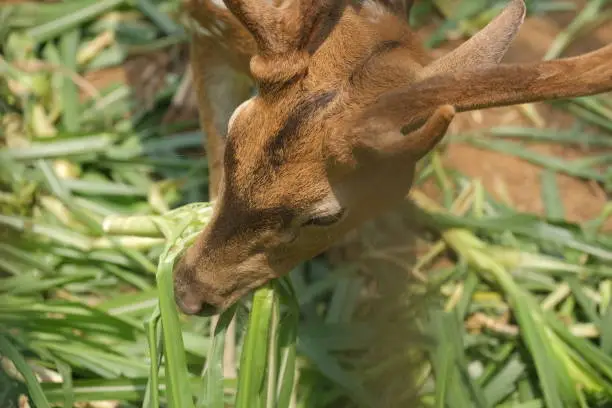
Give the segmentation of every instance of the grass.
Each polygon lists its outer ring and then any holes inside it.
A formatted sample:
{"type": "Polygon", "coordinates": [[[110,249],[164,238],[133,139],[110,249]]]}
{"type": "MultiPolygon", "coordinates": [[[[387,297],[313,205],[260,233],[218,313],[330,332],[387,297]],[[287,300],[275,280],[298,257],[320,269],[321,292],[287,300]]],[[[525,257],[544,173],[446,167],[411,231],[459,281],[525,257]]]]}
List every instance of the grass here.
{"type": "MultiPolygon", "coordinates": [[[[139,0],[135,2],[80,0],[32,6],[28,4],[0,6],[0,113],[0,208],[0,406],[13,407],[25,395],[32,407],[66,406],[112,400],[120,407],[297,407],[380,406],[389,401],[405,406],[416,398],[425,407],[606,407],[612,402],[612,238],[601,229],[612,213],[610,204],[594,219],[579,225],[566,220],[555,175],[563,174],[597,183],[610,192],[609,155],[612,103],[609,95],[558,102],[553,105],[577,116],[577,127],[560,132],[543,127],[490,129],[488,139],[476,134],[459,135],[456,139],[518,157],[542,167],[544,218],[526,214],[492,198],[478,181],[444,168],[438,152],[425,161],[413,198],[430,233],[428,249],[407,272],[403,255],[366,248],[361,255],[381,258],[373,273],[389,276],[398,298],[364,301],[365,278],[352,272],[361,263],[333,267],[321,258],[308,261],[286,277],[262,287],[221,316],[214,329],[209,318],[179,316],[173,301],[171,274],[173,263],[208,220],[206,160],[186,158],[184,151],[199,148],[202,138],[191,123],[164,124],[161,117],[179,83],[179,76],[170,72],[147,104],[135,103],[128,87],[119,83],[97,92],[82,77],[88,73],[125,63],[127,56],[179,47],[186,37],[176,17],[179,2],[139,0]],[[601,148],[604,153],[573,161],[534,153],[528,146],[532,141],[601,148]],[[440,204],[418,190],[425,180],[434,180],[444,195],[440,204]],[[223,359],[228,340],[237,348],[236,361],[223,359]],[[238,365],[238,378],[224,377],[226,363],[238,365]],[[225,336],[233,317],[239,328],[235,339],[225,336]],[[442,268],[434,261],[449,258],[442,268]]],[[[469,36],[499,10],[497,2],[437,1],[415,5],[413,24],[427,20],[435,7],[447,17],[427,41],[433,46],[453,32],[469,36]]],[[[549,58],[560,54],[575,37],[604,22],[605,2],[592,0],[552,45],[549,58]]],[[[571,8],[573,2],[529,2],[531,14],[571,8]]],[[[537,112],[525,108],[531,118],[538,122],[537,112]]],[[[381,240],[372,229],[369,241],[381,240]]]]}

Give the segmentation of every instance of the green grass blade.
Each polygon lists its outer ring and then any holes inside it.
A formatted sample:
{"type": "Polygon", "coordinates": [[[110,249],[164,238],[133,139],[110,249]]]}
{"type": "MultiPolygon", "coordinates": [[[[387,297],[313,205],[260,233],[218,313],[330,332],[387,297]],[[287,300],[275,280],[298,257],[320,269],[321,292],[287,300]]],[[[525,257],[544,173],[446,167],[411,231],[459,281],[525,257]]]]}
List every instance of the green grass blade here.
{"type": "Polygon", "coordinates": [[[61,376],[62,376],[64,393],[64,408],[72,408],[74,405],[75,399],[73,387],[72,374],[72,370],[69,365],[59,361],[56,361],[56,365],[61,376]]]}
{"type": "Polygon", "coordinates": [[[32,370],[22,355],[5,336],[0,335],[0,353],[10,359],[15,365],[24,378],[32,399],[37,408],[50,408],[50,405],[45,395],[32,370]]]}
{"type": "MultiPolygon", "coordinates": [[[[78,90],[76,85],[69,76],[64,76],[62,80],[62,87],[61,98],[63,111],[62,120],[63,125],[66,131],[73,133],[78,131],[80,126],[80,105],[78,99],[78,90]]],[[[76,57],[80,35],[79,29],[74,29],[63,34],[60,39],[60,50],[63,64],[65,68],[73,72],[76,72],[76,57]]]]}
{"type": "Polygon", "coordinates": [[[567,402],[570,406],[578,400],[574,390],[571,385],[567,388],[560,381],[562,378],[567,384],[569,377],[567,371],[562,367],[560,362],[549,344],[550,339],[541,332],[544,328],[543,322],[539,322],[534,319],[533,311],[537,310],[537,306],[532,303],[526,298],[525,294],[518,293],[513,296],[515,310],[521,329],[521,333],[534,361],[540,384],[547,406],[557,408],[565,407],[567,402]]]}
{"type": "Polygon", "coordinates": [[[143,14],[150,18],[165,34],[169,35],[177,33],[182,31],[182,28],[175,23],[168,15],[160,12],[155,5],[148,0],[137,0],[136,4],[143,14]]]}
{"type": "MultiPolygon", "coordinates": [[[[279,408],[289,408],[295,385],[296,363],[296,349],[299,314],[299,307],[296,303],[297,298],[292,286],[291,282],[287,282],[288,291],[279,290],[283,304],[287,305],[288,309],[287,314],[280,320],[278,345],[279,351],[279,364],[278,375],[279,381],[277,395],[277,403],[279,408]]],[[[278,284],[279,288],[283,288],[285,286],[278,284]]]]}
{"type": "Polygon", "coordinates": [[[149,349],[150,369],[149,381],[148,381],[143,402],[143,408],[160,408],[159,389],[159,369],[162,359],[162,352],[163,346],[162,341],[160,321],[160,310],[157,306],[152,316],[145,322],[145,328],[147,335],[147,341],[149,349]]]}
{"type": "MultiPolygon", "coordinates": [[[[279,298],[275,295],[270,318],[270,326],[268,336],[268,348],[267,373],[264,386],[265,392],[265,408],[277,408],[278,358],[279,358],[278,341],[279,318],[280,311],[279,298]]],[[[275,286],[278,286],[277,282],[275,282],[275,286]]]]}
{"type": "Polygon", "coordinates": [[[190,377],[187,369],[185,352],[183,339],[174,297],[172,274],[175,256],[170,256],[167,252],[161,259],[157,276],[159,296],[159,305],[161,314],[167,384],[168,388],[168,400],[171,408],[194,408],[193,396],[189,386],[190,377]]]}
{"type": "Polygon", "coordinates": [[[445,408],[449,398],[448,393],[450,386],[452,373],[452,368],[454,364],[453,353],[453,345],[447,345],[438,347],[437,352],[435,368],[436,378],[435,408],[445,408]]]}
{"type": "Polygon", "coordinates": [[[62,14],[43,24],[34,27],[26,31],[26,34],[38,42],[45,41],[54,38],[67,31],[77,27],[86,22],[90,21],[100,15],[111,10],[124,3],[124,0],[102,0],[94,2],[82,1],[81,3],[85,6],[68,13],[62,14]]]}
{"type": "Polygon", "coordinates": [[[271,285],[267,285],[258,289],[255,293],[253,298],[253,302],[241,355],[240,370],[236,400],[236,408],[250,408],[254,407],[255,402],[260,400],[266,369],[267,354],[269,351],[267,342],[273,306],[275,299],[275,293],[271,285]]]}
{"type": "Polygon", "coordinates": [[[514,392],[517,380],[523,376],[525,371],[525,367],[516,355],[511,358],[487,384],[484,388],[486,399],[490,406],[496,406],[508,397],[512,393],[514,392]]]}
{"type": "Polygon", "coordinates": [[[235,315],[236,307],[232,307],[221,315],[214,330],[214,335],[206,362],[206,366],[203,375],[203,385],[201,393],[196,405],[197,408],[225,408],[224,387],[224,376],[223,361],[227,328],[235,315]]]}
{"type": "Polygon", "coordinates": [[[318,342],[305,336],[298,337],[297,350],[303,355],[309,359],[321,374],[342,388],[346,395],[352,399],[352,401],[360,406],[375,407],[376,405],[372,396],[365,390],[363,386],[357,378],[342,367],[335,357],[318,342]]]}
{"type": "Polygon", "coordinates": [[[604,353],[608,355],[612,355],[612,302],[607,307],[607,308],[601,320],[601,331],[602,329],[600,345],[601,349],[604,353]]]}
{"type": "Polygon", "coordinates": [[[104,152],[111,147],[115,139],[112,135],[104,133],[99,135],[83,136],[66,140],[50,142],[51,143],[33,143],[26,148],[10,148],[3,151],[9,157],[16,160],[30,160],[50,158],[63,158],[70,156],[104,152]]]}
{"type": "Polygon", "coordinates": [[[564,219],[564,212],[563,205],[557,183],[555,171],[544,170],[541,175],[542,193],[542,197],[547,217],[550,219],[557,219],[559,220],[564,219]]]}

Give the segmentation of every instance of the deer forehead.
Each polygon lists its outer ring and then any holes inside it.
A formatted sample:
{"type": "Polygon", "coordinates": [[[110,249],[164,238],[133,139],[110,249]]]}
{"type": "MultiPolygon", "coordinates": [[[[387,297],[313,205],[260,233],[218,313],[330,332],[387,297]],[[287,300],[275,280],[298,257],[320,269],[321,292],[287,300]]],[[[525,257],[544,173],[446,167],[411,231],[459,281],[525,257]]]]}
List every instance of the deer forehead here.
{"type": "Polygon", "coordinates": [[[239,106],[232,115],[229,122],[227,143],[225,157],[225,166],[228,174],[233,174],[238,178],[247,180],[270,181],[273,175],[286,170],[286,166],[308,164],[321,158],[322,139],[328,130],[328,119],[339,99],[336,90],[305,92],[297,89],[272,102],[258,97],[252,98],[239,106]]]}
{"type": "Polygon", "coordinates": [[[224,157],[224,187],[222,192],[223,200],[229,206],[221,206],[222,211],[235,214],[226,219],[230,220],[236,217],[238,213],[247,218],[249,223],[253,223],[257,217],[277,217],[281,212],[285,220],[290,219],[305,208],[311,207],[328,193],[325,189],[324,165],[321,151],[323,134],[322,123],[313,119],[321,115],[333,100],[335,93],[322,93],[299,101],[289,100],[285,103],[271,105],[257,97],[252,98],[238,107],[230,119],[224,157]],[[234,200],[243,203],[239,208],[231,204],[234,200]],[[274,208],[276,211],[263,211],[274,208]]]}
{"type": "Polygon", "coordinates": [[[250,150],[250,157],[237,153],[229,143],[226,149],[226,163],[224,175],[224,182],[225,186],[222,194],[227,201],[237,200],[245,203],[241,212],[246,212],[250,209],[258,210],[272,208],[286,208],[288,212],[299,213],[304,209],[312,206],[326,196],[330,189],[325,173],[325,166],[320,156],[312,153],[312,146],[292,147],[290,142],[287,148],[293,148],[293,152],[282,152],[277,154],[286,156],[282,161],[278,161],[272,157],[261,158],[266,154],[255,150],[250,150]],[[228,156],[236,156],[240,154],[240,161],[233,162],[228,156]]]}

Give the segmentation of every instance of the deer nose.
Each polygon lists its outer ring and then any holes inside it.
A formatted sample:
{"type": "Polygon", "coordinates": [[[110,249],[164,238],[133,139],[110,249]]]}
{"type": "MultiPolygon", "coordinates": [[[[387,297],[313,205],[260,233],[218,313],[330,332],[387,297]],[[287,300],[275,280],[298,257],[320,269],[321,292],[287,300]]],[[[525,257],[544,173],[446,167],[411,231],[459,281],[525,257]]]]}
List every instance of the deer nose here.
{"type": "Polygon", "coordinates": [[[184,313],[188,315],[196,315],[204,317],[209,317],[219,313],[217,307],[205,302],[201,302],[197,303],[193,302],[185,302],[178,297],[176,302],[179,308],[184,313]]]}
{"type": "Polygon", "coordinates": [[[177,293],[176,292],[175,297],[177,305],[182,312],[188,315],[196,315],[204,317],[209,317],[219,313],[219,311],[217,307],[213,305],[206,302],[200,301],[197,297],[186,294],[182,294],[182,296],[177,293]]]}

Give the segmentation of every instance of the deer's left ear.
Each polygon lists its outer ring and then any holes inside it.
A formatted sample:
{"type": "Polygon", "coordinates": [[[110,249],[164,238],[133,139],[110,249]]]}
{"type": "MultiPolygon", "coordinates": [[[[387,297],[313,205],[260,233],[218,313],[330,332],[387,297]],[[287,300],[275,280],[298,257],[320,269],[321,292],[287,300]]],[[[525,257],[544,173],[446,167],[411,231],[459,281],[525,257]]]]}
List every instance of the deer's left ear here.
{"type": "Polygon", "coordinates": [[[456,49],[427,66],[420,74],[421,79],[445,73],[451,73],[455,71],[475,69],[497,64],[501,61],[523,22],[526,14],[526,8],[524,0],[511,0],[508,6],[484,28],[456,49]]]}

